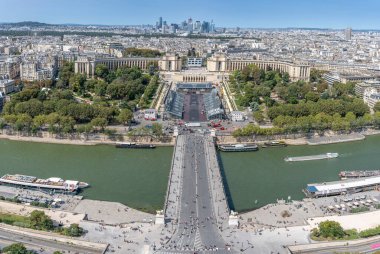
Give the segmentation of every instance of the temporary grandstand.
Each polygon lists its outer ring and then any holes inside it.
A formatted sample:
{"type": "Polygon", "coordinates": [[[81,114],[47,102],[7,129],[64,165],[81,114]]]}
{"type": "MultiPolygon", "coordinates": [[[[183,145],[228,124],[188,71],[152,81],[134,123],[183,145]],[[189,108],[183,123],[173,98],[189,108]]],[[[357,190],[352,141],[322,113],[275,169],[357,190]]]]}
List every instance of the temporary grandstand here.
{"type": "Polygon", "coordinates": [[[182,118],[184,101],[184,95],[180,93],[178,93],[172,90],[170,90],[167,96],[165,103],[165,110],[173,117],[178,118],[182,118]]]}
{"type": "Polygon", "coordinates": [[[195,90],[204,91],[210,91],[213,87],[211,83],[178,83],[177,86],[177,90],[188,91],[197,91],[195,90]]]}
{"type": "Polygon", "coordinates": [[[208,120],[216,119],[220,119],[223,118],[224,112],[221,101],[217,93],[217,89],[214,89],[210,91],[212,92],[203,95],[203,99],[205,108],[205,112],[208,120]]]}

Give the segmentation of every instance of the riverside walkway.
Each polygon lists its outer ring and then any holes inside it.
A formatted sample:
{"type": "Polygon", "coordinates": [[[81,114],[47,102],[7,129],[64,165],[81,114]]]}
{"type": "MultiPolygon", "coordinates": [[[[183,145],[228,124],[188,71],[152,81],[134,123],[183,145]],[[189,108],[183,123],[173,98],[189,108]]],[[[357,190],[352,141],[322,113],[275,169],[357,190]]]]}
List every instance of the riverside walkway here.
{"type": "Polygon", "coordinates": [[[188,134],[178,136],[173,157],[166,202],[164,212],[167,223],[165,227],[171,232],[171,238],[155,253],[230,253],[232,252],[222,237],[222,231],[227,229],[228,223],[229,210],[215,150],[215,145],[212,137],[198,134],[188,134]]]}

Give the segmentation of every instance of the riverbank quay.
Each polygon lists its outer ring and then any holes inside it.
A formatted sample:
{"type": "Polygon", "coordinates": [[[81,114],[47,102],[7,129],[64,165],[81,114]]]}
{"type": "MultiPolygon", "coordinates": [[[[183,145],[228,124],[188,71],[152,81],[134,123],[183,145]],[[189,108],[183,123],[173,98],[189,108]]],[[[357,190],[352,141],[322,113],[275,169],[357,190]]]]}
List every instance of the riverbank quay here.
{"type": "Polygon", "coordinates": [[[347,134],[338,134],[331,131],[327,131],[323,134],[315,133],[305,133],[283,134],[268,136],[253,135],[249,137],[235,137],[230,134],[226,133],[217,133],[217,144],[222,145],[234,143],[239,143],[246,144],[254,142],[258,144],[263,144],[270,141],[279,140],[283,141],[289,145],[319,145],[332,144],[357,141],[364,140],[366,136],[376,135],[380,135],[380,130],[371,129],[367,129],[359,132],[354,132],[347,134]]]}
{"type": "MultiPolygon", "coordinates": [[[[158,141],[149,136],[135,136],[131,137],[127,135],[121,134],[117,137],[111,137],[100,133],[96,134],[65,136],[54,135],[47,132],[41,132],[37,135],[26,135],[8,134],[4,133],[0,133],[0,139],[4,139],[16,141],[20,141],[44,143],[58,144],[77,145],[89,146],[94,145],[115,145],[118,143],[133,143],[145,145],[165,146],[169,146],[171,147],[175,145],[175,138],[168,136],[162,139],[162,141],[158,141]]],[[[333,144],[337,143],[359,141],[365,139],[365,136],[376,135],[380,135],[380,130],[375,130],[369,129],[364,131],[350,134],[336,134],[332,132],[327,132],[322,135],[314,134],[311,138],[309,134],[304,134],[300,133],[269,136],[258,136],[254,135],[251,137],[234,137],[228,133],[216,133],[216,145],[222,145],[237,143],[246,144],[254,142],[258,144],[263,144],[275,140],[281,140],[290,145],[314,145],[333,144]]]]}
{"type": "Polygon", "coordinates": [[[149,223],[154,222],[155,215],[136,210],[117,202],[112,202],[87,199],[83,199],[82,196],[75,196],[60,194],[48,194],[35,190],[27,190],[8,186],[0,185],[0,197],[5,195],[11,198],[15,198],[22,200],[27,197],[36,201],[52,199],[53,200],[60,200],[57,208],[49,208],[51,209],[37,207],[24,203],[16,203],[5,201],[0,201],[0,212],[5,213],[9,213],[18,215],[27,216],[34,210],[42,210],[54,220],[57,221],[63,220],[64,224],[79,223],[82,221],[90,221],[102,223],[109,225],[117,225],[141,222],[142,223],[149,223]]]}
{"type": "Polygon", "coordinates": [[[380,237],[349,241],[340,241],[316,242],[310,239],[311,230],[318,227],[318,223],[327,220],[339,221],[344,229],[356,229],[359,231],[376,227],[380,225],[380,210],[371,211],[358,214],[351,214],[341,209],[333,211],[329,210],[328,207],[344,203],[344,199],[349,198],[357,198],[364,195],[368,198],[376,197],[380,197],[380,192],[376,191],[370,191],[351,195],[313,199],[306,199],[302,201],[298,201],[286,202],[282,200],[275,204],[271,204],[256,210],[246,213],[239,214],[240,224],[239,228],[233,231],[226,232],[226,238],[232,243],[238,243],[240,249],[247,250],[246,253],[281,253],[279,254],[292,253],[331,253],[335,251],[354,251],[360,253],[369,248],[370,245],[379,241],[380,237]],[[347,243],[355,250],[347,248],[347,243]]]}
{"type": "Polygon", "coordinates": [[[380,225],[380,211],[378,210],[376,211],[366,212],[355,214],[348,214],[343,216],[337,215],[309,218],[307,219],[307,223],[314,228],[318,227],[318,224],[322,222],[327,220],[339,222],[340,224],[345,230],[354,229],[361,231],[369,229],[374,228],[380,225]]]}
{"type": "Polygon", "coordinates": [[[151,140],[151,138],[143,136],[144,137],[136,138],[137,137],[131,138],[125,134],[121,140],[116,140],[107,136],[102,134],[92,135],[85,138],[84,136],[68,138],[51,135],[50,133],[43,133],[38,136],[14,135],[10,135],[2,133],[0,135],[0,139],[4,139],[16,141],[36,142],[41,143],[63,144],[70,145],[82,145],[86,146],[95,145],[115,145],[121,142],[143,144],[159,146],[174,146],[174,139],[170,139],[169,142],[162,142],[151,140]]]}
{"type": "MultiPolygon", "coordinates": [[[[285,200],[279,200],[278,203],[273,204],[269,204],[258,209],[244,213],[239,214],[241,228],[243,229],[256,231],[264,229],[285,228],[293,226],[300,226],[311,225],[315,226],[315,224],[311,223],[314,219],[320,221],[329,216],[333,216],[333,218],[343,218],[343,216],[350,215],[347,204],[347,200],[364,200],[371,199],[380,200],[380,191],[370,191],[351,194],[318,198],[316,199],[306,198],[301,201],[295,201],[285,202],[285,200]],[[342,203],[346,208],[342,210],[342,203]],[[335,209],[330,209],[332,207],[335,209]]],[[[371,212],[374,212],[374,219],[378,219],[380,225],[380,210],[376,210],[375,208],[371,208],[371,212]]],[[[358,225],[352,224],[352,228],[358,225]]],[[[365,214],[373,215],[370,213],[362,213],[365,214]]],[[[368,225],[373,227],[373,223],[368,225]]]]}
{"type": "Polygon", "coordinates": [[[364,140],[365,138],[366,137],[362,134],[358,133],[355,133],[351,134],[346,134],[330,136],[314,137],[307,140],[307,144],[310,145],[316,145],[333,144],[337,143],[348,142],[364,140]]]}
{"type": "MultiPolygon", "coordinates": [[[[54,194],[50,198],[60,198],[66,203],[63,207],[47,209],[32,206],[27,204],[21,204],[4,201],[0,201],[0,212],[18,215],[27,216],[34,210],[38,210],[43,211],[56,222],[62,222],[64,226],[68,226],[72,223],[77,223],[85,230],[86,234],[80,237],[73,239],[82,242],[94,243],[102,246],[107,246],[107,253],[150,253],[152,246],[155,244],[159,245],[159,242],[169,236],[162,226],[154,224],[154,215],[135,210],[120,203],[95,200],[83,199],[77,196],[60,195],[54,194]]],[[[34,190],[24,190],[12,187],[0,185],[0,195],[7,193],[11,197],[19,197],[21,193],[28,197],[45,198],[50,195],[34,190]]],[[[81,250],[82,247],[75,249],[75,243],[70,250],[57,246],[56,250],[70,251],[81,250]]],[[[106,247],[101,252],[85,251],[80,251],[80,253],[104,253],[106,247]]],[[[47,249],[51,242],[44,243],[38,245],[47,249]]],[[[55,234],[46,233],[47,236],[55,237],[55,234]]],[[[24,235],[24,228],[19,228],[20,232],[24,235]]],[[[0,238],[2,232],[0,227],[0,238]]],[[[34,244],[31,248],[35,249],[34,244]]],[[[67,239],[63,236],[62,239],[67,239]]]]}
{"type": "Polygon", "coordinates": [[[60,224],[66,227],[70,226],[72,224],[78,224],[86,218],[86,214],[82,213],[77,213],[66,211],[36,207],[30,205],[14,203],[6,201],[0,201],[0,213],[13,214],[23,216],[29,216],[35,210],[43,211],[46,215],[50,217],[56,225],[60,224]]]}
{"type": "Polygon", "coordinates": [[[105,224],[110,225],[121,225],[133,223],[150,223],[154,222],[155,216],[151,214],[139,211],[126,206],[120,203],[104,201],[84,199],[80,201],[76,207],[71,212],[82,214],[86,214],[86,220],[105,224]]]}

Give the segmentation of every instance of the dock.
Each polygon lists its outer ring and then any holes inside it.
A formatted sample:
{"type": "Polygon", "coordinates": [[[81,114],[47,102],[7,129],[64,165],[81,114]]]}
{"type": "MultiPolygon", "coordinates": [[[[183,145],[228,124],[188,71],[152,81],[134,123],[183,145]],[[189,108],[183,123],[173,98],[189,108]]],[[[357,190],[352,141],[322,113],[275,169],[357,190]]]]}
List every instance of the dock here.
{"type": "Polygon", "coordinates": [[[375,190],[380,188],[380,176],[376,176],[374,177],[367,177],[355,179],[346,180],[321,183],[308,184],[304,191],[307,196],[314,198],[330,196],[355,193],[365,191],[375,190]]]}

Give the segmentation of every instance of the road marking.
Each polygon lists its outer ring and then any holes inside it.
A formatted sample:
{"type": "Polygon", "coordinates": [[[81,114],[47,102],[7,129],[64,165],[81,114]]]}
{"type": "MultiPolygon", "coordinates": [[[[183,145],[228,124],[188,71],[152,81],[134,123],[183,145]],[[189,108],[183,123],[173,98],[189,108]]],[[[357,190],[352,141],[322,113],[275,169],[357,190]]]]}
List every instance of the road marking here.
{"type": "Polygon", "coordinates": [[[197,250],[201,248],[203,246],[200,235],[198,228],[196,231],[194,243],[194,249],[197,250]]]}

